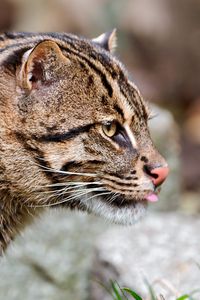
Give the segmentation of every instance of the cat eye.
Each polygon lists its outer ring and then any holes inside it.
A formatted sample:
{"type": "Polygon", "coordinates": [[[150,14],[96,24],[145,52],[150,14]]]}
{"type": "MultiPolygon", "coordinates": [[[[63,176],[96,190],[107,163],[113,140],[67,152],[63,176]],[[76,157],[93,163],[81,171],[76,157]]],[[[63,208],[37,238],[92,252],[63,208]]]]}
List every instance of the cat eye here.
{"type": "Polygon", "coordinates": [[[114,121],[110,122],[106,124],[103,124],[102,127],[102,129],[105,135],[111,138],[112,137],[117,133],[117,123],[114,121]]]}
{"type": "Polygon", "coordinates": [[[110,138],[120,146],[124,148],[129,147],[129,146],[132,147],[129,137],[128,137],[126,132],[123,126],[122,126],[116,121],[112,121],[102,124],[102,128],[103,132],[106,136],[110,138]]]}

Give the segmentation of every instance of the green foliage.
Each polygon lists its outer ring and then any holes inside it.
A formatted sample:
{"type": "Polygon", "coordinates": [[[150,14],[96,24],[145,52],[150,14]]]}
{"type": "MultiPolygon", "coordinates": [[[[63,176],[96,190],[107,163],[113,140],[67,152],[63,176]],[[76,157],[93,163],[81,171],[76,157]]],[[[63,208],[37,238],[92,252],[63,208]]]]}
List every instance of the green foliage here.
{"type": "Polygon", "coordinates": [[[123,290],[132,296],[133,296],[133,299],[140,300],[142,300],[142,298],[132,290],[128,288],[123,288],[123,290]]]}
{"type": "Polygon", "coordinates": [[[185,294],[187,295],[184,295],[176,299],[177,300],[183,300],[187,299],[192,300],[192,299],[189,295],[185,294]]]}
{"type": "Polygon", "coordinates": [[[142,300],[142,299],[137,293],[132,290],[128,288],[121,288],[117,282],[115,281],[116,282],[111,281],[111,285],[112,291],[114,298],[112,299],[117,300],[128,300],[127,295],[126,297],[125,292],[133,297],[131,298],[137,300],[142,300]]]}
{"type": "MultiPolygon", "coordinates": [[[[102,285],[112,297],[113,300],[145,300],[133,290],[129,288],[125,287],[120,287],[120,285],[116,282],[118,281],[112,281],[112,279],[110,283],[111,285],[110,289],[102,285]],[[128,299],[128,296],[131,296],[131,298],[129,297],[128,299]]],[[[198,290],[194,290],[193,292],[189,294],[185,294],[173,300],[196,300],[196,298],[193,298],[193,295],[197,293],[200,293],[200,289],[196,289],[198,290]]],[[[156,296],[154,291],[151,285],[146,281],[145,282],[149,291],[149,295],[151,300],[158,300],[157,296],[156,296]]],[[[162,299],[165,300],[164,298],[162,295],[162,299]]]]}
{"type": "MultiPolygon", "coordinates": [[[[131,299],[138,300],[143,300],[141,296],[136,293],[136,292],[129,288],[125,287],[120,287],[120,285],[115,281],[111,281],[111,292],[108,288],[104,287],[112,296],[113,298],[113,300],[129,300],[128,295],[132,296],[131,297],[131,299]]],[[[154,293],[152,288],[151,288],[149,284],[148,286],[151,297],[151,300],[157,300],[154,293]]]]}

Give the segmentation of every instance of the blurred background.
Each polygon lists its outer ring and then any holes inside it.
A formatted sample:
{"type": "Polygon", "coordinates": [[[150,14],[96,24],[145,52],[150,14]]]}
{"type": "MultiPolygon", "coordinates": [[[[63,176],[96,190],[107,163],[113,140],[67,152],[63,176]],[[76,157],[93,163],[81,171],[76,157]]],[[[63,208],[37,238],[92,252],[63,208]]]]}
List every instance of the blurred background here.
{"type": "MultiPolygon", "coordinates": [[[[90,38],[95,37],[116,27],[118,31],[118,47],[115,55],[124,63],[128,70],[131,78],[137,85],[157,116],[150,123],[152,134],[161,152],[167,157],[171,170],[171,174],[163,190],[161,201],[156,205],[154,210],[161,212],[183,213],[194,219],[200,212],[200,84],[200,0],[192,0],[80,0],[0,0],[0,32],[9,31],[59,31],[70,32],[90,38]]],[[[90,276],[91,262],[93,255],[100,250],[93,251],[94,245],[92,237],[99,236],[108,225],[103,225],[101,220],[77,214],[76,216],[70,213],[57,212],[46,215],[39,225],[35,224],[25,235],[17,240],[17,244],[11,250],[2,267],[2,273],[0,283],[1,299],[36,299],[35,289],[39,295],[37,299],[54,299],[54,291],[57,299],[102,299],[108,299],[91,292],[96,287],[90,287],[87,280],[90,276]],[[63,264],[55,258],[65,251],[67,255],[74,252],[74,247],[70,248],[71,240],[68,240],[69,234],[73,238],[72,232],[68,234],[67,228],[73,229],[76,237],[75,249],[79,248],[83,243],[86,247],[78,252],[75,258],[68,259],[63,264]],[[33,281],[38,283],[39,274],[45,277],[48,284],[41,287],[40,293],[35,286],[33,281]],[[20,298],[25,292],[17,288],[20,279],[22,284],[28,280],[26,297],[20,298]],[[59,276],[67,278],[68,293],[64,284],[59,283],[59,276]],[[51,265],[50,272],[57,273],[58,278],[54,280],[48,273],[47,266],[51,265]],[[74,272],[72,260],[76,261],[83,256],[88,258],[81,259],[81,265],[76,265],[74,272]],[[10,283],[5,280],[10,276],[14,276],[12,288],[8,288],[10,283]],[[51,240],[46,241],[47,245],[43,245],[45,238],[51,235],[51,240]],[[41,262],[45,261],[44,256],[47,260],[44,269],[41,262]],[[54,231],[55,241],[50,231],[54,231]],[[84,282],[80,283],[80,278],[84,277],[84,282]],[[59,288],[63,291],[58,297],[59,288]],[[91,223],[94,224],[91,234],[91,223]],[[57,222],[61,224],[56,229],[57,222]],[[74,284],[78,276],[78,283],[74,284]],[[78,275],[76,267],[80,271],[78,275]],[[29,293],[31,286],[33,291],[29,293]],[[32,276],[37,279],[32,280],[32,276]],[[51,255],[46,254],[50,251],[51,255]]],[[[181,218],[180,225],[185,222],[181,218]]]]}

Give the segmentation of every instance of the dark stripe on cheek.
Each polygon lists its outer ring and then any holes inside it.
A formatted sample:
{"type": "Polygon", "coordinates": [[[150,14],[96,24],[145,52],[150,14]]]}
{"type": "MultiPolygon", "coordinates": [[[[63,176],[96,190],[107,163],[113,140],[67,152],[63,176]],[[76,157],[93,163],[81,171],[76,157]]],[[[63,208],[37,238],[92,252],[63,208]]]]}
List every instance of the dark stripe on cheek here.
{"type": "Polygon", "coordinates": [[[88,124],[90,125],[81,126],[76,128],[72,128],[72,129],[65,133],[48,134],[46,135],[39,136],[39,137],[35,135],[32,136],[33,139],[38,141],[41,142],[60,142],[72,139],[76,137],[82,133],[87,132],[91,129],[90,128],[95,124],[88,124]]]}
{"type": "Polygon", "coordinates": [[[116,177],[123,180],[137,180],[138,178],[137,177],[129,176],[126,177],[126,176],[118,174],[119,173],[106,173],[111,176],[116,177]]]}
{"type": "Polygon", "coordinates": [[[98,150],[91,147],[94,145],[91,145],[91,141],[90,141],[87,139],[83,139],[84,146],[84,150],[88,153],[96,156],[99,155],[103,154],[102,153],[100,148],[100,146],[98,150]]]}
{"type": "Polygon", "coordinates": [[[47,161],[45,161],[44,157],[44,153],[39,149],[34,146],[32,146],[27,143],[27,139],[26,136],[21,133],[17,132],[15,132],[15,135],[20,144],[22,144],[24,148],[33,158],[39,166],[38,166],[45,176],[47,178],[53,183],[56,183],[56,173],[47,169],[51,168],[51,167],[47,161]]]}
{"type": "Polygon", "coordinates": [[[60,170],[63,171],[69,171],[70,168],[75,167],[79,167],[83,164],[80,162],[72,161],[68,161],[70,162],[65,163],[60,170]]]}
{"type": "Polygon", "coordinates": [[[40,150],[40,157],[35,157],[36,162],[40,165],[40,169],[47,178],[53,183],[57,183],[56,176],[56,172],[54,172],[47,169],[51,168],[48,163],[48,162],[44,160],[44,157],[42,157],[41,152],[40,150]]]}
{"type": "Polygon", "coordinates": [[[93,165],[97,165],[106,163],[98,160],[87,160],[89,161],[84,161],[78,162],[74,161],[70,161],[64,164],[60,170],[63,171],[67,171],[65,172],[69,171],[70,173],[70,169],[73,168],[80,168],[82,166],[87,165],[87,168],[90,164],[93,165]]]}

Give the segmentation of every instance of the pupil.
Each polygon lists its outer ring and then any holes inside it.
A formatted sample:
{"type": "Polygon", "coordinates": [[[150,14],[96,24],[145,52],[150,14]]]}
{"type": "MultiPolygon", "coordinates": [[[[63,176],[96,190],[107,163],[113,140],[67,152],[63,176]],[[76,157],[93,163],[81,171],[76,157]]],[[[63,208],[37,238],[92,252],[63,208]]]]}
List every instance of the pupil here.
{"type": "Polygon", "coordinates": [[[112,128],[112,124],[108,124],[107,126],[107,130],[110,131],[112,128]]]}

